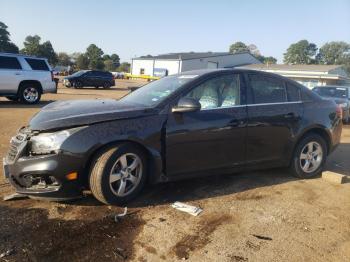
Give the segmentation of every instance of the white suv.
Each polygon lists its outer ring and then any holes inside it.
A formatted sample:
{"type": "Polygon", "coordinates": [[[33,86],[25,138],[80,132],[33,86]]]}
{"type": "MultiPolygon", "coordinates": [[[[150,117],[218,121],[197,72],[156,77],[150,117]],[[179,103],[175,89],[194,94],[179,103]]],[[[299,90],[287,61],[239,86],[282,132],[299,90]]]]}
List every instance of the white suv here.
{"type": "Polygon", "coordinates": [[[54,80],[52,71],[47,61],[47,59],[30,56],[16,54],[0,53],[0,96],[4,96],[10,100],[15,101],[20,101],[24,103],[33,104],[39,102],[42,94],[45,93],[57,93],[57,86],[54,80]]]}

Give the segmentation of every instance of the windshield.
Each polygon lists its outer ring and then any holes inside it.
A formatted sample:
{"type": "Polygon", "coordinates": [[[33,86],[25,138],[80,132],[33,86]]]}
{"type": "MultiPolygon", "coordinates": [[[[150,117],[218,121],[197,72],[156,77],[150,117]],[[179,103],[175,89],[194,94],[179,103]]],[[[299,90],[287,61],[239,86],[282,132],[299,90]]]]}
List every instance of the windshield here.
{"type": "Polygon", "coordinates": [[[73,74],[69,76],[74,76],[75,77],[76,76],[80,76],[86,72],[87,71],[80,71],[76,72],[73,74]]]}
{"type": "Polygon", "coordinates": [[[330,97],[343,98],[347,98],[347,90],[346,88],[336,87],[317,87],[313,89],[318,94],[325,97],[330,97]]]}
{"type": "Polygon", "coordinates": [[[177,75],[165,77],[150,83],[142,87],[122,98],[120,101],[136,104],[140,104],[147,107],[151,107],[155,106],[163,101],[170,95],[177,90],[186,83],[194,79],[197,75],[177,75]]]}

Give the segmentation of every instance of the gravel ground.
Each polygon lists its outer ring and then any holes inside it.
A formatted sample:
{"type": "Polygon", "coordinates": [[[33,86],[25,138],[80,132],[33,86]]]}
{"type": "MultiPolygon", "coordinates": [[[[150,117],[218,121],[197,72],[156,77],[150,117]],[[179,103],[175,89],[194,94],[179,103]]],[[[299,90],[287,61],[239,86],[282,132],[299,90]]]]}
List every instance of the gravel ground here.
{"type": "MultiPolygon", "coordinates": [[[[333,185],[319,178],[308,180],[300,180],[290,176],[284,169],[271,170],[230,175],[221,175],[147,187],[139,198],[132,202],[128,207],[128,216],[118,222],[114,222],[114,215],[123,212],[123,208],[100,205],[89,193],[85,198],[67,204],[26,199],[7,202],[0,200],[0,254],[9,251],[0,261],[178,261],[182,260],[195,261],[350,261],[350,183],[339,185],[333,185]],[[173,201],[181,201],[201,207],[204,211],[197,218],[170,208],[173,201]]],[[[40,104],[35,106],[19,105],[0,97],[0,158],[5,155],[10,137],[15,134],[16,130],[27,123],[31,116],[43,106],[54,100],[96,98],[119,98],[128,92],[126,87],[145,84],[143,82],[120,80],[117,85],[109,90],[83,89],[77,90],[60,87],[58,94],[44,95],[40,104]]],[[[326,169],[350,175],[350,126],[343,129],[342,143],[328,160],[326,169]]],[[[0,196],[3,197],[13,191],[5,182],[0,172],[0,196]]]]}

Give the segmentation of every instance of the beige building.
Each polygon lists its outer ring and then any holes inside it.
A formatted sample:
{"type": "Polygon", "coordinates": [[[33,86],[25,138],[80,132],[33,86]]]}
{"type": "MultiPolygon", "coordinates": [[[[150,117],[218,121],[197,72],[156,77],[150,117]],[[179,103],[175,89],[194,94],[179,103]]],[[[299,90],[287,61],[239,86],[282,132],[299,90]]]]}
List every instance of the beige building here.
{"type": "Polygon", "coordinates": [[[350,78],[346,71],[339,65],[296,65],[274,64],[269,65],[263,64],[253,64],[251,65],[243,66],[246,68],[264,71],[279,74],[286,77],[290,78],[302,84],[311,89],[316,86],[323,85],[350,85],[350,78]]]}

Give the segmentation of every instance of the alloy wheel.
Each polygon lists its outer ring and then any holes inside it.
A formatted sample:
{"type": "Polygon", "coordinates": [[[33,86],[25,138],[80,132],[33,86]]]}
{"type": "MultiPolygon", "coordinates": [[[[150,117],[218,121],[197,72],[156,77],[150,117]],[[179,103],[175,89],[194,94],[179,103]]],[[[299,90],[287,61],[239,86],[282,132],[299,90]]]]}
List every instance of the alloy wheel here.
{"type": "Polygon", "coordinates": [[[319,168],[322,163],[323,159],[323,151],[322,147],[318,142],[312,141],[308,143],[307,143],[302,150],[299,158],[300,162],[300,166],[302,170],[306,173],[311,173],[315,171],[319,168]]]}
{"type": "Polygon", "coordinates": [[[37,88],[32,87],[28,87],[23,90],[23,98],[28,102],[32,103],[36,101],[37,101],[38,97],[39,97],[39,93],[37,89],[37,88]]]}
{"type": "Polygon", "coordinates": [[[112,168],[109,177],[109,181],[110,187],[113,193],[114,194],[119,197],[123,197],[128,195],[134,191],[137,186],[140,182],[143,170],[142,162],[139,156],[135,154],[131,153],[126,153],[128,154],[124,154],[117,159],[112,168]]]}

